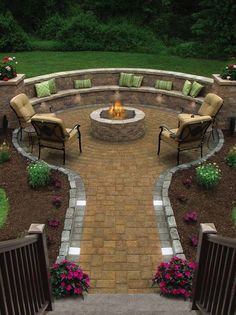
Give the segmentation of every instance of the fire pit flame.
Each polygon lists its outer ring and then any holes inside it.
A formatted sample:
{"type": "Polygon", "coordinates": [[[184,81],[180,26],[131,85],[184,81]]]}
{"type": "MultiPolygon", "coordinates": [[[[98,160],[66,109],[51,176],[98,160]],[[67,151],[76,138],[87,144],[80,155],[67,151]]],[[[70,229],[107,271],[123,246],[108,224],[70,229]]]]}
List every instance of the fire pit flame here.
{"type": "Polygon", "coordinates": [[[114,104],[114,105],[111,106],[108,111],[109,111],[109,114],[114,118],[123,118],[125,111],[125,110],[120,101],[121,100],[116,100],[114,104]]]}

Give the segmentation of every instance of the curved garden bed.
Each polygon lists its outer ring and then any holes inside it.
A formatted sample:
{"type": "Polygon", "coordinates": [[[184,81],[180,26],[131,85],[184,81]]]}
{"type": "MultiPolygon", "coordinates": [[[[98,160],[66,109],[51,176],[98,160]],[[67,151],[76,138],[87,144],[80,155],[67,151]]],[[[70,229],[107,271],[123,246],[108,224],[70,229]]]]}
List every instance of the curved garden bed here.
{"type": "Polygon", "coordinates": [[[225,131],[225,139],[223,147],[216,155],[207,160],[207,163],[217,163],[221,171],[222,177],[218,185],[211,190],[207,190],[198,185],[196,181],[195,170],[195,166],[185,170],[178,171],[173,175],[169,190],[169,197],[173,209],[182,246],[185,254],[188,259],[195,259],[196,255],[196,247],[191,245],[190,237],[194,236],[198,237],[199,227],[199,223],[214,223],[218,233],[224,236],[234,238],[236,237],[236,226],[233,221],[232,216],[232,210],[235,205],[236,199],[236,170],[226,165],[225,160],[226,155],[231,147],[235,144],[235,137],[229,137],[225,131]],[[186,223],[183,218],[186,212],[196,212],[197,216],[197,223],[186,223]],[[190,185],[186,185],[186,180],[190,182],[190,185]]]}
{"type": "Polygon", "coordinates": [[[20,155],[12,145],[11,140],[11,133],[9,132],[7,136],[0,135],[0,145],[5,139],[10,147],[10,160],[0,164],[0,187],[5,190],[9,201],[10,207],[5,225],[0,230],[0,241],[17,238],[23,236],[28,230],[31,223],[37,223],[46,224],[46,233],[48,241],[48,249],[50,262],[55,262],[58,255],[61,243],[61,234],[63,229],[65,213],[68,207],[69,201],[69,184],[66,176],[65,176],[59,172],[51,171],[51,177],[53,180],[48,186],[35,189],[32,189],[28,183],[26,167],[30,164],[27,160],[20,155]],[[49,219],[58,219],[60,223],[58,227],[50,227],[48,223],[49,219]],[[61,200],[61,207],[56,207],[53,203],[54,196],[59,196],[61,200]]]}

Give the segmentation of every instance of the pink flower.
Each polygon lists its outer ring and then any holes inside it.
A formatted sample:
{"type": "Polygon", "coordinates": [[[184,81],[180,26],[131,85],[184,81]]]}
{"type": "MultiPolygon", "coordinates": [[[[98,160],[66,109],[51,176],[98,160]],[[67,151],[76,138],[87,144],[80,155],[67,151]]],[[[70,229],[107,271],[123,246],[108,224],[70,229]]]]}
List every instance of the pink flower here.
{"type": "Polygon", "coordinates": [[[167,284],[163,281],[160,282],[160,287],[161,289],[165,287],[166,285],[167,284]]]}
{"type": "Polygon", "coordinates": [[[54,263],[52,267],[54,268],[58,268],[59,266],[59,264],[55,263],[54,263]]]}
{"type": "Polygon", "coordinates": [[[61,273],[60,275],[61,279],[63,279],[67,278],[67,275],[65,273],[61,273]]]}
{"type": "Polygon", "coordinates": [[[166,279],[170,279],[171,278],[170,274],[167,273],[165,276],[166,279]]]}
{"type": "Polygon", "coordinates": [[[177,289],[172,289],[172,292],[170,292],[174,295],[178,295],[179,293],[177,289]]]}
{"type": "Polygon", "coordinates": [[[80,288],[74,288],[74,294],[75,294],[79,295],[82,294],[82,289],[80,288]]]}
{"type": "Polygon", "coordinates": [[[69,283],[66,287],[66,291],[69,292],[72,288],[72,287],[69,283]]]}
{"type": "Polygon", "coordinates": [[[74,272],[70,271],[68,273],[67,279],[68,277],[68,281],[69,280],[73,279],[73,273],[74,272]]]}
{"type": "Polygon", "coordinates": [[[192,262],[189,262],[188,265],[189,268],[194,270],[195,268],[196,270],[196,263],[192,262]]]}
{"type": "Polygon", "coordinates": [[[184,273],[186,277],[190,278],[191,276],[191,275],[190,271],[185,271],[184,273]]]}
{"type": "Polygon", "coordinates": [[[66,284],[64,283],[66,282],[61,282],[61,287],[64,288],[66,284]]]}
{"type": "Polygon", "coordinates": [[[182,278],[183,276],[183,274],[179,272],[177,272],[176,275],[177,278],[182,278]]]}

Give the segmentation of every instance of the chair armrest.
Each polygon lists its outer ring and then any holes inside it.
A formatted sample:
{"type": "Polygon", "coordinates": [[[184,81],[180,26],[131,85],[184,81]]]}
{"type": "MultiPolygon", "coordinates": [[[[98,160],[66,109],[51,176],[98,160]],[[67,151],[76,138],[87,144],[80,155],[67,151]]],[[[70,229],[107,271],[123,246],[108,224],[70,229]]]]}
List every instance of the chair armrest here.
{"type": "Polygon", "coordinates": [[[161,125],[160,128],[161,129],[160,133],[162,133],[164,129],[168,131],[170,133],[170,137],[173,138],[177,137],[175,136],[177,135],[173,132],[171,130],[168,126],[164,125],[161,125]]]}
{"type": "Polygon", "coordinates": [[[74,127],[68,132],[71,133],[76,127],[79,132],[79,129],[80,125],[78,124],[74,125],[74,127]]]}

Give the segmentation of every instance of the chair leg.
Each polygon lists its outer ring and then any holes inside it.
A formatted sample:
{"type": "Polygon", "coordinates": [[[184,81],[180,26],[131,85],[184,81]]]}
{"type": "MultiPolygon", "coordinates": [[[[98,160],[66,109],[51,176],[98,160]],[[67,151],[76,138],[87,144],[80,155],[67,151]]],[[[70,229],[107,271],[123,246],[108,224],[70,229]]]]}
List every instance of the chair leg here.
{"type": "Polygon", "coordinates": [[[159,136],[158,144],[158,148],[157,155],[161,154],[160,153],[161,137],[159,136]]]}
{"type": "Polygon", "coordinates": [[[39,144],[39,148],[38,159],[40,159],[41,151],[41,146],[39,144]]]}
{"type": "Polygon", "coordinates": [[[177,165],[179,165],[179,158],[180,152],[178,148],[177,153],[177,165]]]}
{"type": "Polygon", "coordinates": [[[78,134],[79,144],[80,153],[82,153],[81,139],[81,134],[79,128],[79,124],[77,127],[78,134]]]}
{"type": "Polygon", "coordinates": [[[63,165],[65,165],[65,149],[63,149],[63,165]]]}

